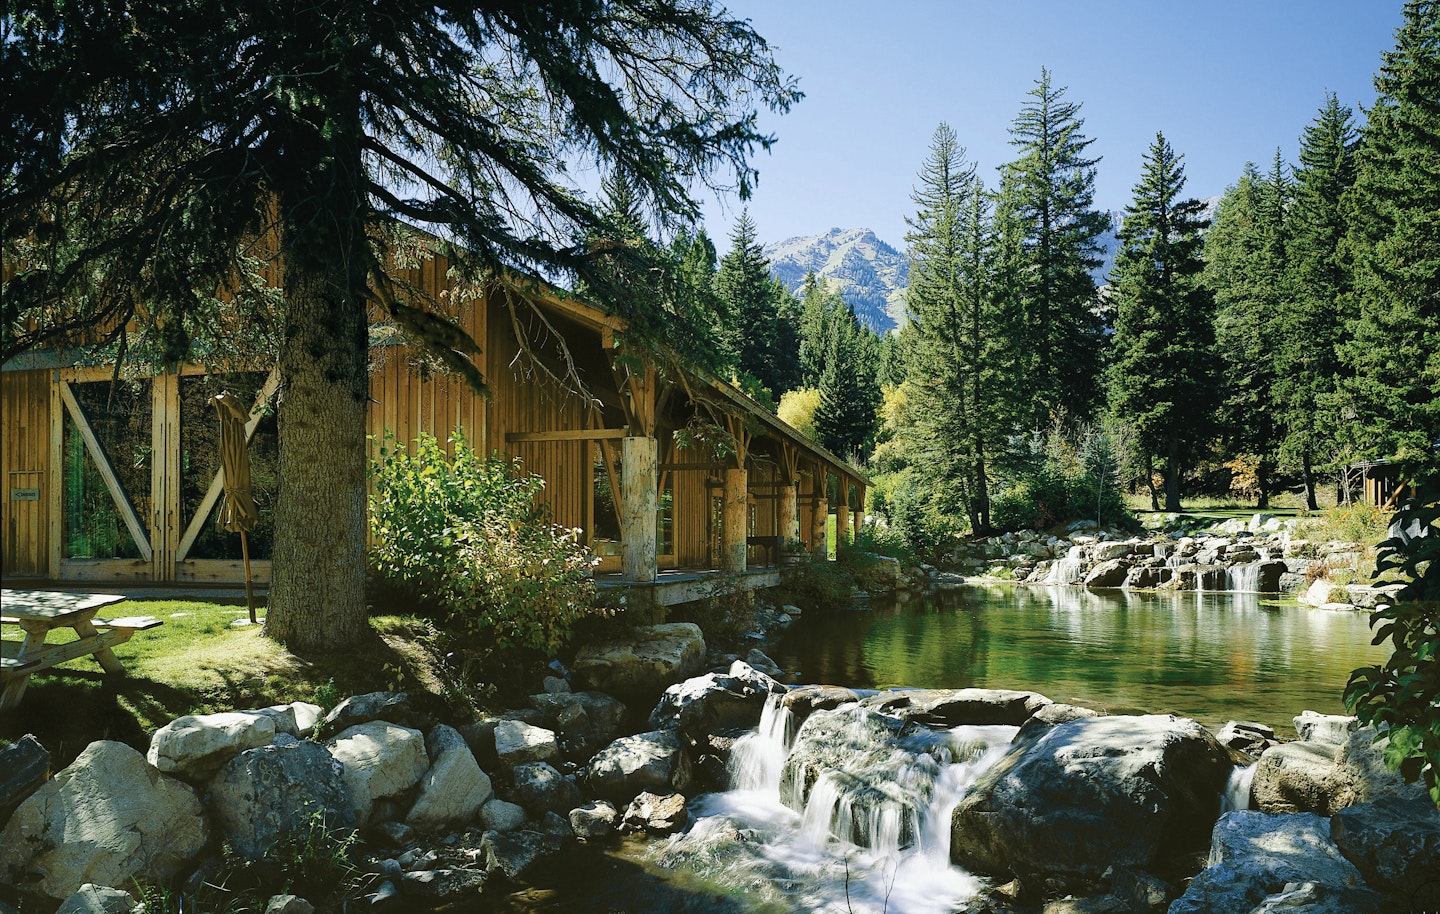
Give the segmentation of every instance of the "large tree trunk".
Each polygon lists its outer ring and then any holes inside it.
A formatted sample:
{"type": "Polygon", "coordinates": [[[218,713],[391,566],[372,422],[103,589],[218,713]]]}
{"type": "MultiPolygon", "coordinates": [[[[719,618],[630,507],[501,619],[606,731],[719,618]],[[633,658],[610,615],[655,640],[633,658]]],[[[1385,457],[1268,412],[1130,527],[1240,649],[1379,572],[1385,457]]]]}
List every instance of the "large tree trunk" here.
{"type": "Polygon", "coordinates": [[[1151,510],[1158,512],[1160,509],[1160,504],[1156,487],[1154,481],[1153,455],[1147,450],[1145,457],[1146,482],[1149,492],[1151,504],[1151,510]]]}
{"type": "Polygon", "coordinates": [[[1311,454],[1307,447],[1302,454],[1302,476],[1304,485],[1307,511],[1318,511],[1318,503],[1316,495],[1316,482],[1313,470],[1311,454]]]}
{"type": "Polygon", "coordinates": [[[988,492],[988,478],[986,473],[983,446],[977,446],[977,453],[975,464],[978,491],[977,498],[981,530],[988,533],[991,528],[990,511],[990,502],[988,492]]]}
{"type": "Polygon", "coordinates": [[[1166,503],[1165,510],[1171,512],[1179,512],[1183,510],[1180,501],[1181,474],[1179,456],[1179,443],[1177,435],[1172,434],[1168,441],[1165,485],[1166,503]]]}
{"type": "Polygon", "coordinates": [[[359,216],[362,168],[359,147],[358,99],[348,106],[342,92],[327,95],[319,85],[320,96],[333,103],[326,115],[310,109],[299,113],[286,147],[286,158],[293,168],[275,182],[282,234],[285,328],[280,359],[279,488],[275,514],[276,529],[266,634],[297,650],[342,650],[360,643],[369,633],[365,588],[367,513],[366,463],[367,341],[366,230],[359,216]]]}
{"type": "Polygon", "coordinates": [[[1269,508],[1271,481],[1272,475],[1268,461],[1262,457],[1257,464],[1257,510],[1265,510],[1269,508]]]}

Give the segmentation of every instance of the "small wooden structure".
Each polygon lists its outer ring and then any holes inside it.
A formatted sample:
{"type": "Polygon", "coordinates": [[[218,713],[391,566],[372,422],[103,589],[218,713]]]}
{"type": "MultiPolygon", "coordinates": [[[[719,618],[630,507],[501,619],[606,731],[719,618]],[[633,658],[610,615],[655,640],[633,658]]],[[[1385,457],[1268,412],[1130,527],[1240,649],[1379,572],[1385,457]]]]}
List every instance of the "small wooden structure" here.
{"type": "Polygon", "coordinates": [[[1342,468],[1337,503],[1349,503],[1359,500],[1376,507],[1393,508],[1399,500],[1406,496],[1407,487],[1401,478],[1400,466],[1388,460],[1381,459],[1352,463],[1342,468]]]}
{"type": "MultiPolygon", "coordinates": [[[[484,350],[472,359],[489,382],[491,397],[479,397],[461,380],[424,370],[422,358],[385,323],[372,324],[369,430],[375,457],[388,438],[405,444],[424,431],[444,440],[458,429],[480,453],[499,452],[523,459],[527,471],[545,477],[542,497],[555,523],[579,529],[602,560],[597,572],[633,583],[655,582],[661,572],[675,569],[744,572],[760,557],[777,561],[775,541],[824,554],[828,515],[833,511],[842,537],[859,530],[866,482],[856,469],[803,436],[727,383],[684,366],[659,367],[624,349],[624,321],[554,290],[516,290],[497,284],[474,296],[452,296],[447,264],[439,257],[404,273],[402,280],[439,301],[459,301],[455,316],[484,350]],[[718,450],[697,445],[701,427],[727,444],[718,450]]],[[[225,388],[254,404],[249,424],[253,485],[262,520],[250,541],[257,580],[269,580],[269,499],[273,498],[275,371],[219,376],[196,364],[112,384],[113,366],[81,366],[70,353],[34,352],[6,364],[0,374],[0,572],[7,583],[16,580],[239,583],[244,580],[238,541],[215,530],[214,512],[221,495],[217,435],[208,397],[225,388]]]]}

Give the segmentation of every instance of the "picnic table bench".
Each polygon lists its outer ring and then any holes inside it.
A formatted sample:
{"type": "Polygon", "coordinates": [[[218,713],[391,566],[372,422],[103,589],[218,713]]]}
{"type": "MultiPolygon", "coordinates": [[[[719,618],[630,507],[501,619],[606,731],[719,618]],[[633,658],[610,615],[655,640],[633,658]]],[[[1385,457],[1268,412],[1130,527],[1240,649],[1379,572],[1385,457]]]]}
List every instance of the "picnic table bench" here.
{"type": "Polygon", "coordinates": [[[0,640],[0,712],[19,706],[31,674],[79,657],[93,656],[104,672],[123,675],[123,666],[110,648],[129,640],[135,632],[162,625],[162,620],[151,617],[135,616],[109,619],[97,617],[98,610],[126,600],[121,595],[53,592],[0,589],[0,626],[17,626],[24,635],[23,640],[0,640]],[[76,633],[76,640],[64,643],[46,643],[50,633],[58,629],[70,629],[76,633]]]}

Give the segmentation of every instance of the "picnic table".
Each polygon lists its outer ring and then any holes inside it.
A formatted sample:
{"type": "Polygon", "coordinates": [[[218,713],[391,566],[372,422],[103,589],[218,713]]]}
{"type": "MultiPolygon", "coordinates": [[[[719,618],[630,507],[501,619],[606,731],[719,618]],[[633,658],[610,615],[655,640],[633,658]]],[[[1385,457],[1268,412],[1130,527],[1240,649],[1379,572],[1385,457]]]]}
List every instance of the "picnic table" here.
{"type": "Polygon", "coordinates": [[[0,626],[17,626],[23,634],[23,640],[0,640],[0,712],[19,706],[31,675],[78,657],[92,656],[107,674],[124,674],[123,666],[110,648],[129,640],[135,632],[159,626],[163,621],[152,617],[97,618],[98,611],[127,599],[121,595],[0,589],[0,626]],[[60,629],[74,630],[77,640],[64,643],[47,643],[50,633],[60,629]]]}

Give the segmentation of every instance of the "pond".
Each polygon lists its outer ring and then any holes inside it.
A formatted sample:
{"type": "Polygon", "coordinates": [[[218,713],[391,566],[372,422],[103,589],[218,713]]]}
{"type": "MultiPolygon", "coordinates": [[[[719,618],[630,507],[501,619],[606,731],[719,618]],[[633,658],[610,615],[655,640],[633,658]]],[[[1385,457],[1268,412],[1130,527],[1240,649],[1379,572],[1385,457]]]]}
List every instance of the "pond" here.
{"type": "MultiPolygon", "coordinates": [[[[881,601],[868,608],[805,614],[769,653],[795,681],[855,687],[996,687],[1038,691],[1053,699],[1123,713],[1176,712],[1216,729],[1229,719],[1259,721],[1290,735],[1292,717],[1303,709],[1339,714],[1341,692],[1352,668],[1382,661],[1386,650],[1371,645],[1367,614],[1326,612],[1249,594],[1145,594],[1063,587],[969,586],[902,601],[881,601]]],[[[854,747],[859,775],[907,785],[915,813],[914,842],[905,846],[877,825],[861,847],[836,831],[848,818],[847,793],[816,788],[803,804],[787,796],[782,768],[801,740],[780,704],[772,700],[758,729],[737,742],[731,760],[732,790],[693,798],[689,831],[666,842],[628,841],[602,855],[577,853],[528,891],[503,899],[496,910],[510,914],[600,914],[636,910],[693,914],[946,914],[957,909],[982,883],[950,863],[948,826],[954,805],[977,776],[1004,754],[1015,727],[958,727],[904,753],[888,745],[854,747]]]]}
{"type": "Polygon", "coordinates": [[[1352,669],[1384,661],[1388,649],[1371,645],[1368,613],[1323,611],[1255,594],[1203,593],[1158,594],[1087,590],[1081,587],[964,586],[903,601],[879,601],[868,608],[808,614],[792,627],[770,654],[796,681],[856,687],[1007,688],[1037,691],[1055,700],[1121,713],[1178,713],[1215,729],[1232,719],[1265,723],[1293,736],[1291,718],[1304,709],[1342,714],[1341,693],[1352,669]]]}

